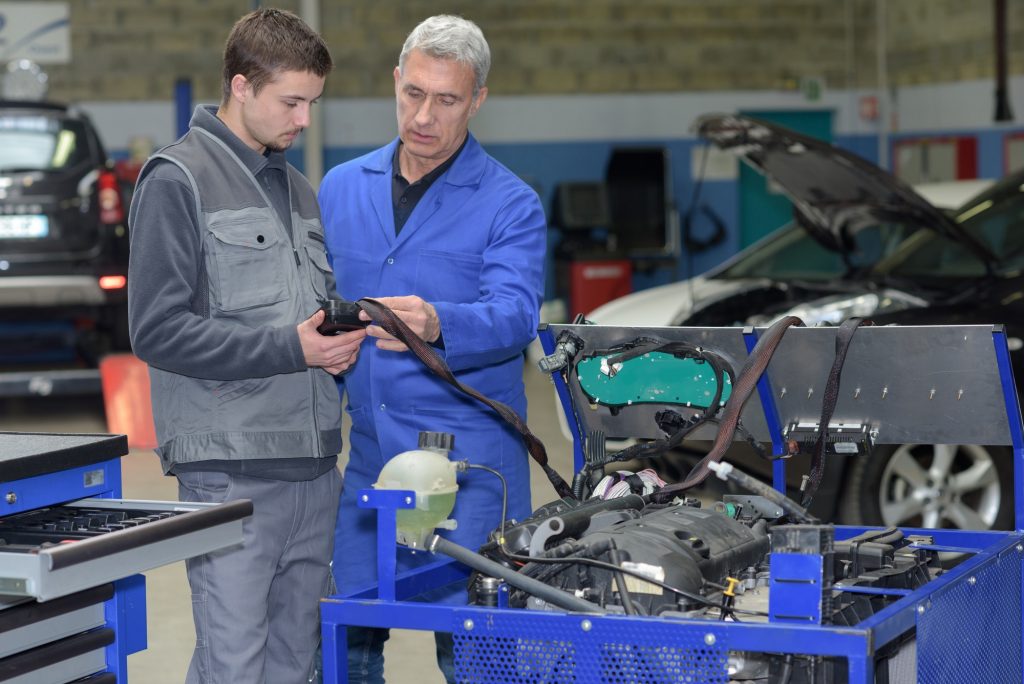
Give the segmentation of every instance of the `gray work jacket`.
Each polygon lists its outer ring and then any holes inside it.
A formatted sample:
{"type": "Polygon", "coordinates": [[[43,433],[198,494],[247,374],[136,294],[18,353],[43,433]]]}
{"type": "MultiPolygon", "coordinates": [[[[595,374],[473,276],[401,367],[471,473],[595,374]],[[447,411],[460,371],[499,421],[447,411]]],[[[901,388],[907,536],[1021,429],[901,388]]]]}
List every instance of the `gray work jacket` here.
{"type": "MultiPolygon", "coordinates": [[[[308,183],[292,166],[287,166],[292,227],[285,226],[255,176],[221,138],[194,122],[189,134],[155,154],[146,167],[167,159],[183,171],[191,186],[200,233],[201,260],[207,286],[207,301],[200,306],[186,322],[212,344],[231,344],[231,339],[245,339],[244,332],[270,331],[290,344],[280,354],[295,356],[296,325],[310,316],[330,294],[334,280],[328,265],[316,198],[308,183]]],[[[154,420],[160,455],[166,472],[175,464],[214,459],[308,458],[334,456],[341,451],[340,402],[334,378],[322,369],[304,368],[285,373],[262,367],[257,359],[245,368],[246,347],[232,349],[246,371],[208,368],[199,377],[169,369],[161,361],[161,348],[170,362],[173,352],[159,343],[160,331],[149,317],[146,330],[131,329],[134,352],[150,365],[154,420]]],[[[266,353],[263,335],[260,348],[266,353]]]]}

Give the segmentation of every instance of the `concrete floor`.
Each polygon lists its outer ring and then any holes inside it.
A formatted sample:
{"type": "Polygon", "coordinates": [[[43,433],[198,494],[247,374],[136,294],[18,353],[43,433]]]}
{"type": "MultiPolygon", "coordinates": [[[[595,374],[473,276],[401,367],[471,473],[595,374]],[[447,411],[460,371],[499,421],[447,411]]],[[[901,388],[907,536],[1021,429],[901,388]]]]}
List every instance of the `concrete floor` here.
{"type": "MultiPolygon", "coordinates": [[[[191,614],[190,595],[183,563],[176,563],[146,572],[148,649],[129,657],[130,681],[134,684],[179,684],[183,682],[195,637],[191,614]]],[[[107,431],[102,397],[8,399],[0,402],[0,431],[67,432],[90,433],[107,431]]],[[[571,446],[559,431],[552,381],[529,363],[524,374],[529,402],[529,426],[545,445],[553,466],[568,480],[571,476],[571,446]]],[[[444,683],[435,665],[432,633],[396,629],[386,647],[386,677],[389,682],[425,684],[444,683]]],[[[151,451],[133,450],[122,462],[124,499],[176,500],[177,496],[176,480],[162,475],[156,456],[151,451]]],[[[539,505],[556,497],[539,468],[533,467],[532,481],[534,504],[539,505]]]]}

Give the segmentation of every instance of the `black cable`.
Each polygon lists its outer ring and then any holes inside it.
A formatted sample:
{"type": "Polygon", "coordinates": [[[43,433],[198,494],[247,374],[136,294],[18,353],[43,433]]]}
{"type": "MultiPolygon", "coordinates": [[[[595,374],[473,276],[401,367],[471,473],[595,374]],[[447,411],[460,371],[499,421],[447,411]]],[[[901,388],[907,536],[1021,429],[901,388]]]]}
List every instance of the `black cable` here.
{"type": "Polygon", "coordinates": [[[825,454],[828,442],[829,426],[837,401],[843,368],[849,347],[858,328],[862,325],[868,326],[873,325],[872,321],[856,317],[850,317],[841,324],[837,331],[835,341],[835,357],[827,379],[823,395],[821,415],[819,419],[818,436],[812,450],[811,463],[806,489],[801,504],[804,508],[809,508],[823,477],[826,463],[825,454]]]}
{"type": "MultiPolygon", "coordinates": [[[[720,604],[711,599],[672,586],[664,582],[655,579],[639,571],[620,567],[610,563],[589,558],[550,558],[522,555],[513,553],[505,549],[503,545],[498,546],[508,559],[529,563],[555,563],[568,564],[577,563],[616,572],[621,572],[638,578],[695,602],[703,604],[708,607],[721,608],[720,604]]],[[[731,608],[730,612],[759,616],[769,616],[765,612],[731,608]]]]}
{"type": "Polygon", "coordinates": [[[442,553],[476,570],[482,574],[500,579],[512,586],[519,588],[567,611],[574,612],[605,614],[607,611],[601,607],[578,597],[573,594],[559,590],[517,572],[485,557],[476,552],[459,545],[435,534],[428,540],[427,549],[433,553],[442,553]]]}
{"type": "MultiPolygon", "coordinates": [[[[617,364],[653,351],[659,351],[683,358],[692,358],[709,363],[714,372],[716,383],[715,395],[695,422],[687,424],[667,437],[631,446],[608,455],[601,463],[587,464],[586,469],[591,470],[611,463],[626,461],[653,453],[659,453],[678,446],[686,437],[698,428],[711,420],[719,410],[726,375],[733,382],[735,376],[731,367],[725,359],[717,354],[699,347],[684,344],[652,340],[639,343],[627,350],[608,357],[606,361],[610,368],[617,364]]],[[[610,354],[613,350],[598,351],[594,356],[610,354]]]]}
{"type": "Polygon", "coordinates": [[[520,434],[531,457],[537,462],[560,497],[574,498],[569,486],[550,464],[545,447],[515,410],[502,402],[489,398],[473,388],[460,382],[444,360],[434,348],[414,333],[396,313],[376,300],[364,297],[356,302],[370,317],[374,323],[403,343],[434,373],[460,391],[478,400],[491,408],[520,434]]]}
{"type": "Polygon", "coordinates": [[[621,567],[621,555],[613,540],[609,539],[610,545],[608,552],[611,562],[619,568],[613,575],[618,588],[621,602],[626,615],[636,615],[637,611],[632,601],[631,596],[627,587],[626,579],[621,567]]]}
{"type": "Polygon", "coordinates": [[[486,471],[495,475],[499,478],[502,488],[502,502],[500,528],[499,546],[503,546],[505,535],[505,529],[507,514],[507,505],[508,489],[506,480],[500,472],[487,466],[465,462],[467,469],[478,469],[486,471]]]}

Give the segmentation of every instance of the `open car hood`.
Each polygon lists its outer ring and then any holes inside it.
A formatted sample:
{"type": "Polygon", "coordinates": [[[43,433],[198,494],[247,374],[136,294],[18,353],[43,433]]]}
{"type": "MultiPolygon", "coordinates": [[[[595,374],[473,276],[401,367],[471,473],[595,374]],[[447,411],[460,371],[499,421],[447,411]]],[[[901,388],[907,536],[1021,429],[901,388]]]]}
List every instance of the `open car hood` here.
{"type": "Polygon", "coordinates": [[[737,154],[748,164],[776,183],[793,203],[795,220],[827,248],[846,253],[853,249],[852,235],[862,228],[881,223],[896,223],[930,229],[956,240],[978,254],[991,269],[997,258],[982,244],[965,231],[951,218],[917,194],[910,186],[865,159],[820,140],[796,132],[782,126],[742,115],[713,114],[700,117],[695,124],[696,134],[720,148],[737,154]]]}

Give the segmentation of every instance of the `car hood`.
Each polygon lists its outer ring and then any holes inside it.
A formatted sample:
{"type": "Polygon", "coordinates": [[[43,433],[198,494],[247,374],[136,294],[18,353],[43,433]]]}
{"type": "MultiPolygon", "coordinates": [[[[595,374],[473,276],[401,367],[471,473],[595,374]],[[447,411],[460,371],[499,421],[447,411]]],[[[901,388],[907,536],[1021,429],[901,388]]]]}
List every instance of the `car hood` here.
{"type": "Polygon", "coordinates": [[[793,202],[796,221],[826,247],[841,252],[853,250],[852,234],[862,228],[884,222],[894,222],[932,230],[956,240],[975,252],[990,266],[996,262],[995,256],[949,217],[915,192],[911,187],[880,168],[858,156],[820,140],[796,132],[782,126],[742,115],[713,114],[700,117],[695,124],[697,135],[722,149],[733,152],[780,187],[784,194],[793,202]]]}
{"type": "Polygon", "coordinates": [[[586,314],[587,319],[599,325],[630,326],[642,327],[647,326],[659,327],[673,325],[683,314],[688,315],[695,300],[700,300],[718,290],[727,291],[732,290],[732,283],[725,281],[708,280],[700,275],[694,278],[638,291],[615,299],[603,304],[586,314]]]}

